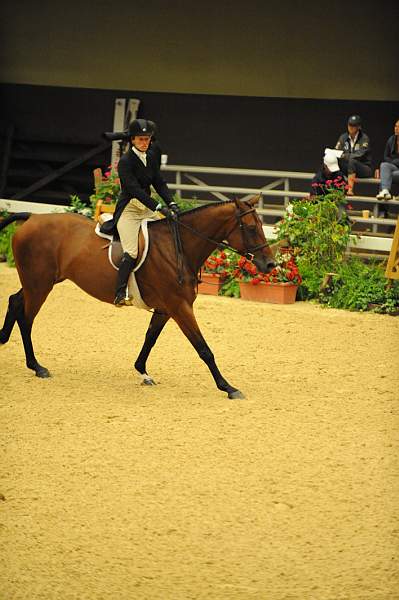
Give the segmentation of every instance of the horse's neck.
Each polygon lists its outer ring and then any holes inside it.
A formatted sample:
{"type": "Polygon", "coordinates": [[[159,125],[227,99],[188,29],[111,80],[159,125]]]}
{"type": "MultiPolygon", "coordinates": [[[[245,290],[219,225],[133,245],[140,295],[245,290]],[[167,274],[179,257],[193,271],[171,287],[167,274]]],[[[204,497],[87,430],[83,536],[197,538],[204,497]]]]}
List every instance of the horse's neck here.
{"type": "Polygon", "coordinates": [[[180,228],[186,260],[193,271],[197,271],[207,258],[221,241],[225,240],[231,226],[231,222],[230,218],[234,211],[234,206],[229,204],[224,205],[212,205],[208,209],[202,209],[183,216],[184,223],[194,230],[198,232],[199,236],[184,227],[180,228]]]}

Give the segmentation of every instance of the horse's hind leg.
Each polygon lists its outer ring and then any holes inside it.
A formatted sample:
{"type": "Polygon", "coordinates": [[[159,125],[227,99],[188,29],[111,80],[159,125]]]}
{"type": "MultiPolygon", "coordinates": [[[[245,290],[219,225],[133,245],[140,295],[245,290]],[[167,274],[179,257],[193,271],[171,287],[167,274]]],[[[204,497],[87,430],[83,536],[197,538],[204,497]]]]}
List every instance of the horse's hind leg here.
{"type": "Polygon", "coordinates": [[[155,383],[153,379],[147,374],[146,367],[146,363],[149,355],[159,336],[165,325],[169,319],[169,316],[155,311],[152,317],[148,328],[143,346],[137,359],[134,365],[136,369],[143,377],[143,385],[154,385],[155,383]]]}
{"type": "Polygon", "coordinates": [[[3,327],[0,331],[0,344],[6,344],[9,339],[15,323],[17,321],[17,317],[18,311],[23,304],[23,294],[22,289],[17,292],[9,297],[8,308],[4,322],[3,327]]]}
{"type": "Polygon", "coordinates": [[[24,289],[24,305],[17,317],[17,321],[19,326],[23,342],[26,358],[26,364],[28,368],[34,370],[37,377],[44,378],[51,377],[48,369],[39,364],[35,356],[31,337],[31,333],[33,322],[40,309],[52,288],[52,284],[45,289],[37,290],[33,293],[24,289]]]}
{"type": "Polygon", "coordinates": [[[33,348],[31,334],[33,321],[51,289],[51,285],[48,290],[35,298],[22,289],[18,292],[9,297],[8,308],[3,327],[0,331],[0,344],[7,344],[16,321],[21,334],[25,352],[26,362],[26,366],[34,371],[38,377],[49,377],[50,375],[47,369],[37,362],[33,348]]]}

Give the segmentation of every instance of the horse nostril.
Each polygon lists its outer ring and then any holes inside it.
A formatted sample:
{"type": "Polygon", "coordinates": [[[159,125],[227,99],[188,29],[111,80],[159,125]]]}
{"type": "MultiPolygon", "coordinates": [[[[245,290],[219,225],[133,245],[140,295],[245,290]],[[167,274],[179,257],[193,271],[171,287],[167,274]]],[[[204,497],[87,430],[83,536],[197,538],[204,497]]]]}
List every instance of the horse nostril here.
{"type": "Polygon", "coordinates": [[[269,272],[275,268],[276,264],[272,259],[272,261],[268,261],[267,266],[267,272],[269,272]]]}

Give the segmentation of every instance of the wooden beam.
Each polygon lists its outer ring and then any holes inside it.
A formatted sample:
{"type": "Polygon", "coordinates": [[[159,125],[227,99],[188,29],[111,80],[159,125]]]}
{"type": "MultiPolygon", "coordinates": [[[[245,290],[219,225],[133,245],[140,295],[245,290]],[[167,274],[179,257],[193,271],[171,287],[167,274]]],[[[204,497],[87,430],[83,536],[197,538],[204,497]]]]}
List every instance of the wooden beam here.
{"type": "Polygon", "coordinates": [[[108,142],[103,142],[83,155],[66,164],[62,167],[45,176],[27,188],[11,197],[16,200],[25,198],[30,194],[44,187],[49,183],[60,177],[69,171],[85,162],[94,156],[110,148],[112,142],[106,141],[108,142]]]}
{"type": "Polygon", "coordinates": [[[399,216],[396,225],[392,244],[390,254],[389,256],[385,273],[385,277],[389,279],[399,279],[399,216]]]}

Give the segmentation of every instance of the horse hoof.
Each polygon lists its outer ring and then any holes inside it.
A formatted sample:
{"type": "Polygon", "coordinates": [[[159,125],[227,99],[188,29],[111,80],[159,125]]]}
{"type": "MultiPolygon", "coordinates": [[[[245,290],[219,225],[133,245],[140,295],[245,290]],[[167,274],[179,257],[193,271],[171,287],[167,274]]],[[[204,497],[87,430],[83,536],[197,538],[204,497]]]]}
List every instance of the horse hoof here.
{"type": "Polygon", "coordinates": [[[156,385],[156,382],[150,377],[146,375],[147,376],[143,376],[143,379],[141,385],[148,386],[152,386],[156,385]]]}
{"type": "Polygon", "coordinates": [[[43,367],[39,367],[35,372],[35,375],[40,378],[47,378],[51,377],[50,373],[47,368],[43,367]]]}
{"type": "Polygon", "coordinates": [[[231,399],[245,399],[245,397],[240,390],[236,390],[232,392],[229,392],[228,394],[228,398],[231,399]]]}

